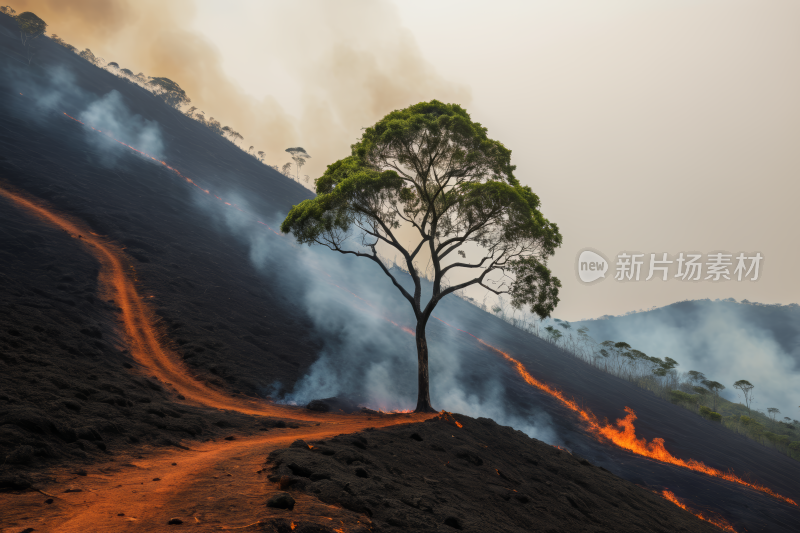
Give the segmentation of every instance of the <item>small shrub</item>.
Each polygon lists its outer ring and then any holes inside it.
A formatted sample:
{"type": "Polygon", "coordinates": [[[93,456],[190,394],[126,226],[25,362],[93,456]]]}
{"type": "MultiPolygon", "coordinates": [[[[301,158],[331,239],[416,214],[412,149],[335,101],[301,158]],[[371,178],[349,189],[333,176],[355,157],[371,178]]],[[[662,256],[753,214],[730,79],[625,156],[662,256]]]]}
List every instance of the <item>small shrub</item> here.
{"type": "Polygon", "coordinates": [[[701,406],[699,409],[701,416],[710,420],[717,422],[722,422],[722,416],[718,413],[713,411],[706,406],[701,406]]]}
{"type": "Polygon", "coordinates": [[[790,447],[790,438],[785,435],[778,435],[774,433],[770,432],[765,432],[761,435],[771,443],[776,446],[783,446],[790,447]]]}
{"type": "Polygon", "coordinates": [[[790,456],[791,456],[796,459],[800,460],[800,441],[794,441],[789,444],[788,448],[790,456]]]}
{"type": "Polygon", "coordinates": [[[679,390],[671,390],[669,392],[670,402],[677,405],[682,403],[691,404],[695,404],[695,397],[692,395],[679,390]]]}

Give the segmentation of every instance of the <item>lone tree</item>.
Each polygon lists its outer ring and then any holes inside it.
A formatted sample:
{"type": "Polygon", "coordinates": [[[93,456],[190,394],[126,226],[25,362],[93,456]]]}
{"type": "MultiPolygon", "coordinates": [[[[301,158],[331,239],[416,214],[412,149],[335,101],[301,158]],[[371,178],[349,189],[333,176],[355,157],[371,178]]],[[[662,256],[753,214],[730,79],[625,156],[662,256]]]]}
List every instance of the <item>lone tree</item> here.
{"type": "Polygon", "coordinates": [[[28,63],[30,64],[36,52],[31,41],[45,34],[47,25],[43,20],[31,12],[24,12],[15,17],[18,26],[20,30],[20,36],[28,63]]]}
{"type": "Polygon", "coordinates": [[[78,55],[87,61],[97,66],[100,64],[100,60],[94,54],[90,49],[86,48],[85,50],[81,51],[78,55]]]}
{"type": "Polygon", "coordinates": [[[234,144],[236,144],[237,140],[243,140],[243,136],[228,126],[224,126],[221,131],[223,136],[228,135],[234,144]]]}
{"type": "Polygon", "coordinates": [[[458,105],[432,100],[394,111],[363,132],[362,136],[352,147],[352,155],[329,165],[324,174],[315,181],[317,196],[294,206],[281,226],[283,233],[292,232],[299,242],[322,245],[341,253],[369,259],[377,264],[412,307],[417,322],[415,335],[418,360],[418,398],[415,412],[433,412],[429,391],[428,347],[425,328],[436,305],[448,294],[472,286],[480,286],[496,295],[508,294],[515,309],[527,305],[542,318],[549,316],[557,304],[560,281],[551,274],[546,262],[563,240],[556,226],[539,212],[540,200],[528,186],[522,186],[514,175],[515,166],[511,165],[511,151],[487,136],[487,130],[458,105]],[[413,293],[406,290],[377,251],[377,245],[393,247],[402,258],[414,284],[413,293]],[[423,303],[420,264],[429,262],[432,267],[431,298],[423,303]],[[469,279],[449,286],[446,276],[456,273],[469,279]],[[467,263],[458,252],[466,249],[479,258],[467,263]],[[407,248],[408,237],[399,235],[401,227],[414,233],[414,240],[407,248]],[[350,240],[355,232],[360,240],[350,240]]]}
{"type": "Polygon", "coordinates": [[[689,380],[693,385],[697,383],[701,383],[706,380],[705,375],[701,372],[695,370],[691,370],[687,373],[689,380]]]}
{"type": "Polygon", "coordinates": [[[154,77],[146,83],[152,86],[156,94],[169,105],[177,110],[182,106],[191,102],[191,100],[186,94],[184,90],[175,82],[165,77],[154,77]]]}
{"type": "Polygon", "coordinates": [[[20,31],[21,41],[24,47],[31,40],[37,38],[45,33],[47,25],[43,20],[31,12],[23,12],[15,18],[20,31]]]}
{"type": "MultiPolygon", "coordinates": [[[[666,377],[679,363],[673,359],[667,356],[663,361],[659,358],[655,357],[648,357],[643,353],[644,358],[655,364],[653,370],[653,374],[660,377],[666,377]]],[[[638,350],[633,350],[633,352],[638,352],[638,350]]]]}
{"type": "Polygon", "coordinates": [[[713,410],[716,411],[716,401],[719,396],[719,391],[724,390],[725,386],[718,382],[709,380],[705,380],[701,383],[713,394],[713,410]]]}
{"type": "Polygon", "coordinates": [[[296,164],[296,179],[299,183],[299,170],[306,163],[306,159],[312,157],[301,147],[295,147],[284,150],[289,153],[296,164]]]}
{"type": "Polygon", "coordinates": [[[745,403],[748,410],[748,417],[750,414],[750,406],[753,398],[752,393],[752,389],[755,387],[749,381],[745,380],[739,380],[733,384],[734,388],[741,390],[744,397],[745,403]]]}
{"type": "Polygon", "coordinates": [[[213,132],[219,135],[225,135],[222,124],[213,117],[209,117],[209,118],[205,123],[208,128],[213,132]]]}

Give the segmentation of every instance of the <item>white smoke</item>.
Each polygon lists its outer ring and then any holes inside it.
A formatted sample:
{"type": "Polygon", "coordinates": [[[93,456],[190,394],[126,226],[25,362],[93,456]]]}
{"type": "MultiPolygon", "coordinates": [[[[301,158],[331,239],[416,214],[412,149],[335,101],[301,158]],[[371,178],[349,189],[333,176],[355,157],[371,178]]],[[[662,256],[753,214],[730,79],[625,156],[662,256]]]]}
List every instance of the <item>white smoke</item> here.
{"type": "MultiPolygon", "coordinates": [[[[417,357],[414,337],[391,322],[414,329],[416,322],[411,308],[377,265],[368,260],[344,256],[320,246],[297,245],[291,235],[279,237],[255,221],[264,219],[255,215],[244,196],[235,192],[219,192],[221,196],[237,207],[225,207],[202,193],[196,196],[198,205],[218,221],[221,229],[232,233],[249,247],[251,260],[257,269],[270,278],[273,286],[282,286],[291,299],[304,307],[324,345],[318,359],[294,385],[278,399],[289,404],[306,405],[310,400],[337,396],[349,398],[371,408],[385,411],[415,409],[417,389],[417,357]]],[[[432,403],[436,408],[478,417],[489,417],[504,425],[509,425],[545,442],[556,442],[557,438],[546,414],[514,405],[506,398],[504,383],[509,368],[495,362],[490,355],[476,347],[471,338],[432,319],[428,327],[432,403]]],[[[274,382],[269,390],[274,399],[281,387],[274,382]]],[[[268,222],[275,231],[279,227],[282,216],[268,222]]],[[[402,277],[400,283],[410,283],[410,278],[402,277]]]]}
{"type": "Polygon", "coordinates": [[[163,159],[164,145],[160,129],[157,123],[130,112],[121,94],[114,89],[101,97],[80,88],[72,71],[63,64],[33,72],[16,68],[6,68],[2,74],[13,79],[26,106],[33,104],[34,119],[48,124],[58,116],[66,120],[65,114],[77,119],[85,124],[85,141],[99,156],[99,163],[112,167],[123,154],[130,155],[132,151],[109,137],[110,136],[157,159],[163,159]]]}
{"type": "MultiPolygon", "coordinates": [[[[119,92],[113,90],[100,98],[91,102],[78,116],[81,121],[107,135],[102,136],[91,130],[87,130],[87,143],[106,150],[118,148],[123,148],[108,135],[137,149],[157,159],[163,159],[163,142],[158,124],[144,119],[138,115],[131,114],[124,103],[122,96],[119,92]]],[[[120,151],[113,151],[109,154],[123,153],[120,151]]]]}
{"type": "MultiPolygon", "coordinates": [[[[304,404],[312,399],[339,396],[358,398],[365,405],[383,410],[412,409],[416,406],[417,362],[414,338],[386,320],[414,328],[415,321],[411,308],[376,265],[366,260],[343,256],[323,248],[296,245],[292,236],[277,236],[255,220],[266,220],[249,207],[246,196],[232,191],[215,191],[237,207],[221,205],[208,195],[198,193],[195,197],[199,206],[218,221],[221,229],[234,235],[249,246],[251,262],[265,275],[269,276],[305,309],[324,345],[318,359],[288,393],[283,393],[283,401],[304,404]]],[[[542,440],[551,441],[555,438],[544,416],[515,409],[506,398],[502,380],[503,365],[492,365],[496,374],[474,371],[469,360],[487,356],[476,349],[459,348],[458,333],[444,329],[432,321],[429,325],[431,396],[435,407],[475,416],[485,416],[515,427],[542,440]]],[[[68,111],[87,125],[86,141],[99,153],[102,164],[114,165],[122,155],[131,151],[110,138],[87,128],[90,126],[156,158],[163,158],[164,146],[158,125],[130,112],[120,92],[112,91],[100,97],[80,90],[68,70],[56,68],[45,77],[29,84],[33,96],[48,119],[68,111]]],[[[275,397],[281,389],[280,384],[265,385],[275,397]]],[[[276,230],[280,224],[280,218],[268,222],[276,230]]],[[[405,276],[400,282],[411,283],[405,276]]]]}
{"type": "Polygon", "coordinates": [[[720,382],[727,388],[720,395],[733,402],[743,402],[733,387],[734,382],[744,378],[754,384],[754,408],[765,411],[769,407],[779,407],[782,416],[798,418],[797,407],[800,403],[800,354],[798,329],[790,319],[772,329],[755,321],[747,304],[708,302],[691,302],[691,311],[682,303],[652,311],[604,320],[573,323],[574,328],[585,325],[589,328],[589,333],[598,343],[606,340],[623,341],[651,356],[662,358],[671,357],[679,362],[678,371],[696,370],[704,373],[708,379],[720,382]],[[781,343],[776,336],[779,332],[794,339],[794,351],[785,347],[793,341],[781,343]]]}
{"type": "Polygon", "coordinates": [[[2,73],[17,82],[21,95],[25,97],[27,103],[32,101],[38,113],[37,119],[52,120],[51,113],[62,114],[71,103],[84,101],[86,97],[85,93],[76,85],[74,74],[66,67],[59,65],[47,69],[44,76],[36,79],[24,70],[10,68],[2,73]]]}

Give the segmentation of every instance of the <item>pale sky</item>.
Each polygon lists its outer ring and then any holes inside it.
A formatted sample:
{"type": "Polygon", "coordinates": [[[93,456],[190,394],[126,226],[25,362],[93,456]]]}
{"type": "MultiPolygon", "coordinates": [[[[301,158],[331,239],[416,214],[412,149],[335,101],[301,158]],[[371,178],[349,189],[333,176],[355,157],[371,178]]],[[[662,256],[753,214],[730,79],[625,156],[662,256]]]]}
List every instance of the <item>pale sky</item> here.
{"type": "MultiPolygon", "coordinates": [[[[750,1],[555,1],[521,2],[407,1],[395,3],[401,25],[412,32],[422,55],[444,79],[468,87],[472,97],[467,106],[474,119],[488,126],[490,135],[512,149],[518,177],[542,197],[544,215],[559,224],[565,241],[551,265],[563,282],[562,301],[555,315],[570,320],[668,304],[683,299],[731,297],[766,303],[792,303],[800,300],[794,269],[800,264],[800,251],[793,236],[800,218],[795,208],[800,192],[800,13],[798,2],[750,1]],[[575,256],[583,247],[597,248],[613,261],[620,250],[676,255],[682,252],[760,252],[764,258],[758,282],[690,283],[674,279],[622,284],[610,278],[589,287],[579,283],[574,274],[575,256]]],[[[253,95],[273,94],[291,114],[300,114],[300,86],[278,60],[253,71],[251,57],[241,52],[250,38],[246,31],[237,38],[231,28],[227,37],[214,39],[225,57],[225,70],[253,95]]],[[[196,28],[209,33],[221,19],[202,2],[196,28]]],[[[286,24],[303,40],[302,21],[286,24]]],[[[234,10],[246,17],[248,5],[240,2],[234,10]]],[[[296,46],[289,38],[287,54],[296,46]]]]}
{"type": "Polygon", "coordinates": [[[118,13],[104,14],[122,29],[112,34],[81,30],[61,2],[20,2],[50,22],[49,32],[148,76],[169,76],[185,88],[197,106],[235,128],[278,162],[285,147],[301,144],[313,155],[305,170],[314,179],[332,162],[347,155],[360,130],[394,109],[432,98],[459,103],[512,151],[518,178],[541,197],[544,216],[559,225],[565,242],[549,265],[563,283],[561,303],[553,316],[573,320],[669,304],[682,299],[725,298],[783,304],[800,301],[795,269],[800,263],[800,251],[794,236],[799,217],[794,207],[800,196],[800,2],[757,0],[452,1],[238,2],[186,1],[169,4],[181,38],[170,27],[152,28],[163,2],[117,0],[118,13]],[[577,280],[574,262],[580,250],[591,246],[613,261],[620,251],[677,255],[681,252],[760,252],[764,257],[758,282],[614,282],[613,266],[606,280],[588,287],[577,280]],[[205,51],[203,60],[180,72],[185,61],[170,63],[170,45],[179,48],[188,40],[205,51]],[[131,43],[158,42],[160,30],[169,46],[134,53],[131,43]],[[226,102],[219,96],[237,92],[226,102]]]}

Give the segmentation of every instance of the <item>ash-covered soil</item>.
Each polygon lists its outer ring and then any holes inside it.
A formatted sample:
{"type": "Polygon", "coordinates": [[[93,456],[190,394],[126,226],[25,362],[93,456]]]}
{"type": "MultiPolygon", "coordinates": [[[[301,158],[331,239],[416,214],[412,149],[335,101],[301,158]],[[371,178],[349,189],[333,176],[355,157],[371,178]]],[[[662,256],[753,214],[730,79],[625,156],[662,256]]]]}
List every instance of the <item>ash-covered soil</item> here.
{"type": "MultiPolygon", "coordinates": [[[[221,195],[234,191],[246,198],[252,210],[270,221],[312,194],[135,85],[109,74],[44,38],[33,64],[24,61],[14,22],[0,14],[0,180],[43,200],[126,249],[141,294],[146,296],[160,318],[165,338],[193,372],[211,387],[231,395],[278,396],[292,389],[324,352],[336,363],[342,356],[335,335],[321,336],[298,297],[300,285],[286,266],[298,256],[289,239],[264,232],[276,244],[260,270],[250,261],[251,243],[231,233],[218,206],[203,205],[205,196],[167,170],[119,145],[99,146],[96,133],[62,115],[78,115],[88,102],[116,90],[131,113],[160,125],[166,162],[221,195]],[[51,76],[56,69],[68,72],[82,96],[46,110],[29,90],[40,85],[54,91],[51,76]]],[[[97,294],[97,264],[75,241],[0,200],[0,408],[0,460],[7,485],[19,487],[19,478],[56,466],[104,460],[171,441],[191,446],[190,442],[256,430],[244,416],[186,407],[165,383],[158,383],[132,362],[118,336],[117,309],[97,294]],[[220,427],[223,418],[234,427],[220,427]]],[[[671,453],[746,477],[800,501],[799,463],[660,399],[634,385],[570,358],[558,349],[456,298],[442,302],[435,315],[517,357],[536,377],[559,388],[602,418],[622,418],[626,405],[638,412],[637,436],[664,439],[671,453]]],[[[740,530],[794,532],[800,516],[797,508],[737,485],[638,457],[588,435],[575,416],[551,397],[528,386],[498,355],[464,334],[433,320],[429,327],[432,361],[448,353],[459,353],[458,386],[483,399],[500,389],[493,401],[521,421],[551,430],[552,439],[623,478],[654,490],[664,485],[700,507],[720,512],[740,530]]],[[[364,278],[333,280],[369,299],[372,290],[388,312],[405,307],[385,280],[364,278]]],[[[373,338],[387,338],[413,362],[413,340],[380,320],[371,331],[373,338]]],[[[379,363],[384,343],[364,344],[361,354],[379,363]]],[[[391,381],[415,381],[412,364],[408,373],[392,375],[391,381]]]]}
{"type": "MultiPolygon", "coordinates": [[[[323,502],[361,513],[365,531],[519,532],[542,531],[551,532],[711,532],[719,530],[646,489],[624,480],[578,456],[530,438],[521,432],[484,418],[475,419],[459,415],[443,415],[425,422],[338,436],[328,440],[311,442],[297,441],[289,448],[272,452],[267,460],[271,470],[269,500],[282,493],[314,495],[323,502]]],[[[285,520],[291,520],[294,510],[285,509],[285,520]]],[[[277,532],[285,522],[275,521],[272,526],[277,532]]]]}
{"type": "MultiPolygon", "coordinates": [[[[20,49],[13,20],[0,14],[0,104],[0,178],[6,186],[34,195],[126,248],[129,269],[160,320],[166,342],[206,385],[234,396],[266,397],[268,381],[260,379],[270,367],[268,379],[291,384],[313,360],[316,345],[300,311],[290,308],[252,268],[229,268],[248,264],[244,246],[222,233],[212,220],[198,214],[170,172],[120,149],[121,160],[110,166],[103,163],[104,150],[85,146],[80,125],[55,112],[42,113],[35,101],[20,94],[18,73],[20,49]]],[[[241,414],[186,406],[168,384],[157,381],[131,358],[120,335],[119,310],[115,303],[104,300],[98,292],[98,263],[77,241],[0,197],[0,488],[20,489],[39,482],[41,469],[66,464],[82,465],[107,460],[122,450],[181,445],[181,441],[198,441],[258,431],[262,425],[241,414]]],[[[136,86],[107,74],[45,39],[36,61],[22,76],[33,85],[51,73],[40,64],[67,66],[89,75],[75,80],[84,90],[100,80],[100,92],[117,89],[157,114],[149,118],[165,123],[188,119],[136,86]]],[[[202,151],[222,139],[201,127],[190,144],[202,151]]],[[[216,152],[219,168],[227,168],[227,157],[244,155],[225,141],[216,152]]],[[[244,162],[261,171],[267,168],[245,156],[244,162]]]]}
{"type": "Polygon", "coordinates": [[[41,472],[41,467],[70,465],[77,470],[94,462],[112,460],[117,453],[135,448],[143,452],[162,447],[185,447],[182,441],[217,439],[235,434],[252,433],[285,421],[257,420],[239,413],[206,409],[181,403],[182,397],[167,384],[159,381],[132,358],[119,335],[118,307],[98,294],[97,261],[73,238],[36,219],[0,197],[0,265],[0,419],[0,489],[23,489],[40,484],[49,477],[41,472]]]}

